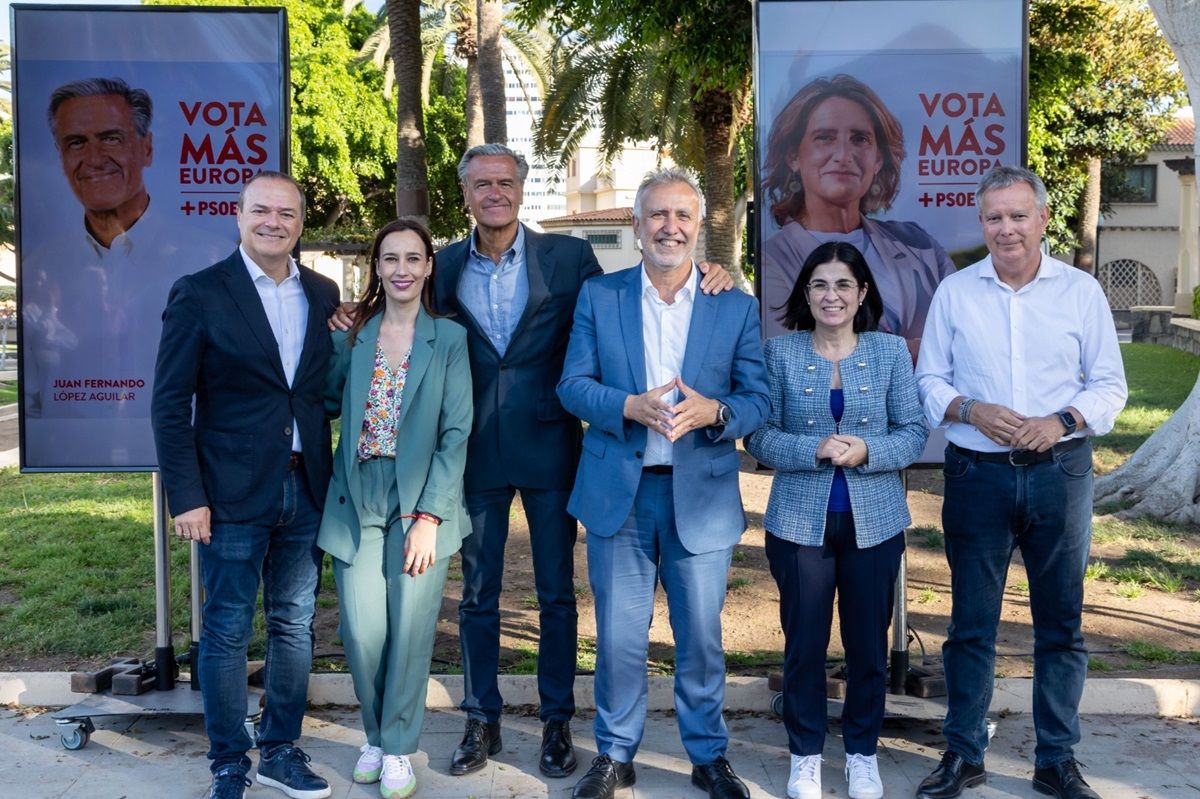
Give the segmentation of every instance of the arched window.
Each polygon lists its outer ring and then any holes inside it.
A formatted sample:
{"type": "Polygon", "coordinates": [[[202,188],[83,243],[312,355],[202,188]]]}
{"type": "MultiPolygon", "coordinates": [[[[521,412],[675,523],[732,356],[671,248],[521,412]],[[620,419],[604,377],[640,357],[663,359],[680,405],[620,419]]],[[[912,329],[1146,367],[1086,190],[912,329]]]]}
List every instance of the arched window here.
{"type": "Polygon", "coordinates": [[[1153,270],[1141,262],[1130,259],[1121,259],[1104,263],[1097,271],[1096,275],[1113,310],[1126,310],[1134,306],[1157,306],[1163,303],[1161,286],[1153,270]]]}

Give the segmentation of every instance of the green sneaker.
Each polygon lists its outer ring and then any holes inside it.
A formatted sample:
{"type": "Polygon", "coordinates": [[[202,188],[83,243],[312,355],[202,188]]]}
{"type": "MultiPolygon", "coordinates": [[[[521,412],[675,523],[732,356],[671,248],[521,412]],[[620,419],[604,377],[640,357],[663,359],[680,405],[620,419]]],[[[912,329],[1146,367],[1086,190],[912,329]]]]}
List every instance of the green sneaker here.
{"type": "Polygon", "coordinates": [[[399,756],[384,755],[382,761],[382,776],[380,784],[380,792],[382,799],[402,799],[413,794],[417,785],[415,775],[408,757],[403,755],[399,756]]]}
{"type": "Polygon", "coordinates": [[[371,784],[380,781],[383,763],[383,753],[381,748],[365,743],[360,749],[361,754],[354,768],[353,779],[354,783],[371,784]]]}

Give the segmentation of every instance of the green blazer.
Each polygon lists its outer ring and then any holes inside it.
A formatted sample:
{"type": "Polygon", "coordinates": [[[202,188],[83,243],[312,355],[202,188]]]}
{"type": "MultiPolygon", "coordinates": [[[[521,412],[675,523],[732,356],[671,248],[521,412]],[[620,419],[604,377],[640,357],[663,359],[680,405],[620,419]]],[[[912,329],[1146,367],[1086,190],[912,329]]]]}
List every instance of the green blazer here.
{"type": "MultiPolygon", "coordinates": [[[[417,319],[398,421],[395,467],[401,513],[427,512],[444,520],[438,529],[436,558],[445,558],[460,549],[462,539],[472,531],[463,498],[463,476],[473,416],[471,378],[464,327],[448,320],[431,318],[422,308],[417,319]]],[[[341,416],[343,423],[317,543],[319,547],[347,565],[354,562],[361,538],[359,514],[363,502],[357,448],[374,368],[375,353],[382,314],[377,314],[365,324],[352,347],[346,346],[347,332],[332,332],[333,348],[325,389],[325,409],[331,417],[341,416]]],[[[413,520],[407,519],[402,527],[406,532],[413,520]]]]}

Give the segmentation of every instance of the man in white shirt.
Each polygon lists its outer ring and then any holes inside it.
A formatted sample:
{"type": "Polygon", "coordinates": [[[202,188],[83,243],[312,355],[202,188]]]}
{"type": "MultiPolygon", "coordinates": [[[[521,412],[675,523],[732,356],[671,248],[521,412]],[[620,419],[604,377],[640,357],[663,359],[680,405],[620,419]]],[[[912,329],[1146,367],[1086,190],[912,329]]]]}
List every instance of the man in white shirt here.
{"type": "Polygon", "coordinates": [[[1037,791],[1064,799],[1096,799],[1080,772],[1072,749],[1080,740],[1078,707],[1087,671],[1087,654],[1081,632],[1083,580],[1090,542],[1092,498],[1092,454],[1088,436],[1110,432],[1128,396],[1112,313],[1098,283],[1089,275],[1041,252],[1048,215],[1046,189],[1034,172],[1014,167],[998,167],[983,178],[976,195],[989,257],[943,280],[933,298],[915,373],[929,423],[947,428],[943,525],[952,581],[952,617],[943,652],[949,704],[943,730],[948,746],[940,765],[917,789],[919,799],[946,799],[985,781],[986,717],[992,694],[997,627],[1011,552],[1019,546],[1029,579],[1034,635],[1033,709],[1037,739],[1033,785],[1037,791]]]}
{"type": "Polygon", "coordinates": [[[692,766],[692,782],[715,799],[742,799],[750,795],[725,758],[728,736],[723,719],[724,667],[720,620],[732,550],[746,527],[738,483],[737,439],[757,429],[766,418],[769,403],[757,301],[737,290],[709,296],[700,292],[698,269],[692,257],[704,211],[695,179],[678,170],[661,170],[644,178],[634,202],[634,230],[643,247],[642,265],[588,280],[581,288],[558,394],[565,409],[589,424],[568,509],[587,529],[588,566],[597,622],[596,706],[595,735],[599,755],[574,790],[573,799],[607,799],[636,780],[633,763],[644,729],[647,690],[646,657],[657,582],[665,588],[676,647],[675,698],[681,737],[692,766]]]}

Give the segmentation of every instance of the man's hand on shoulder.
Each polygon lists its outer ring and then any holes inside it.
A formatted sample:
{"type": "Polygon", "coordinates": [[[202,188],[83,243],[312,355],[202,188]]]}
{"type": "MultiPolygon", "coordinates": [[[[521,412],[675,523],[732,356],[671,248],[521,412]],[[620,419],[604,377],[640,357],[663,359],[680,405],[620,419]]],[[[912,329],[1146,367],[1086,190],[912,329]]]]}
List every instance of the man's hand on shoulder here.
{"type": "Polygon", "coordinates": [[[182,540],[188,541],[193,540],[198,541],[203,544],[209,544],[211,540],[211,515],[209,506],[202,506],[174,516],[174,522],[177,536],[182,540]]]}
{"type": "Polygon", "coordinates": [[[348,331],[354,323],[358,307],[358,303],[350,302],[344,302],[335,308],[333,315],[327,320],[327,325],[330,332],[341,331],[348,331]]]}
{"type": "Polygon", "coordinates": [[[710,295],[734,289],[734,282],[732,277],[721,264],[702,261],[697,265],[702,276],[700,287],[702,293],[710,295]]]}

